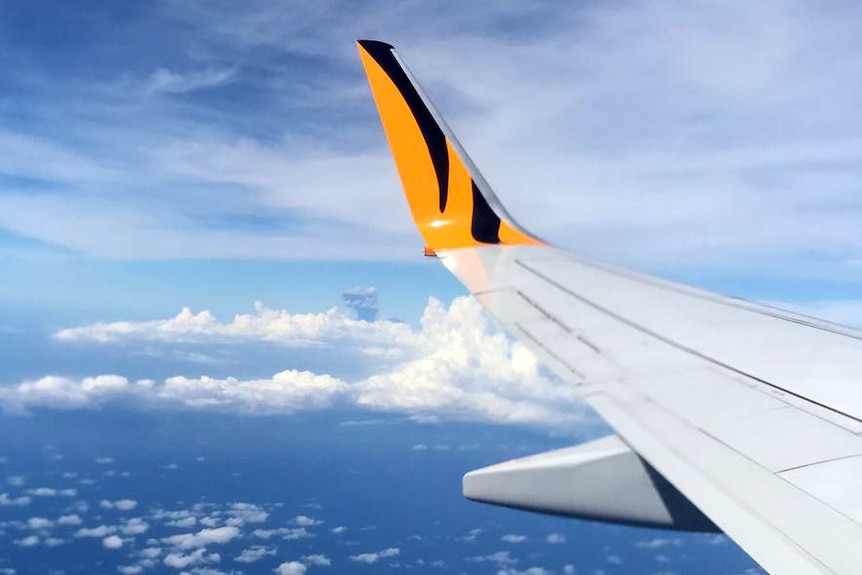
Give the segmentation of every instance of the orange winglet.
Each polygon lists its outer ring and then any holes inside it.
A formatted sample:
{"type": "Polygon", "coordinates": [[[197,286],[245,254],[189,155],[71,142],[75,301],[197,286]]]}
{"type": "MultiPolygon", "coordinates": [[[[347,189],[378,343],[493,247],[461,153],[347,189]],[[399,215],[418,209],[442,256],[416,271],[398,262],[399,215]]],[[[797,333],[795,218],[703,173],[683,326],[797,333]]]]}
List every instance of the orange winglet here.
{"type": "Polygon", "coordinates": [[[415,223],[426,242],[426,256],[438,250],[495,244],[524,245],[540,245],[544,243],[518,226],[510,218],[429,101],[396,55],[392,46],[379,41],[359,40],[358,48],[379,113],[415,223]]]}

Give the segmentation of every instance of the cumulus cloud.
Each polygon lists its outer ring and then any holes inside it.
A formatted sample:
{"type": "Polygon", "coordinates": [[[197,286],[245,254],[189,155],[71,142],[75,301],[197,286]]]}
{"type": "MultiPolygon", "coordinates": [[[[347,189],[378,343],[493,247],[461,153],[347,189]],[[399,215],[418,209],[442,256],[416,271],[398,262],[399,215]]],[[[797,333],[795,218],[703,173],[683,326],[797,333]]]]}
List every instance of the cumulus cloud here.
{"type": "Polygon", "coordinates": [[[79,525],[83,522],[80,516],[76,514],[71,514],[69,515],[65,515],[58,518],[57,523],[58,525],[69,526],[74,526],[79,525]]]}
{"type": "Polygon", "coordinates": [[[265,310],[253,317],[239,316],[230,324],[221,324],[209,316],[192,315],[180,322],[135,322],[83,328],[62,338],[88,337],[107,341],[114,337],[143,338],[162,338],[166,341],[182,341],[186,338],[221,337],[235,332],[263,340],[298,331],[324,342],[323,333],[351,334],[354,340],[386,351],[373,366],[374,372],[350,382],[325,374],[288,370],[266,379],[249,379],[175,376],[161,383],[145,380],[132,382],[117,375],[75,380],[52,376],[0,390],[0,407],[21,411],[36,407],[89,407],[115,398],[136,399],[140,405],[206,410],[228,410],[246,413],[286,413],[306,409],[321,409],[336,405],[354,405],[374,410],[397,411],[424,418],[446,417],[500,422],[557,424],[582,420],[585,412],[572,387],[559,384],[542,373],[534,356],[521,343],[514,343],[486,317],[480,305],[471,298],[456,298],[448,308],[432,297],[424,311],[418,329],[405,324],[390,322],[357,322],[334,312],[306,320],[314,327],[295,328],[295,315],[265,310]]]}
{"type": "Polygon", "coordinates": [[[125,535],[131,536],[138,535],[145,533],[149,530],[150,525],[142,518],[138,517],[136,518],[132,518],[124,522],[120,527],[120,531],[125,535]]]}
{"type": "Polygon", "coordinates": [[[401,553],[399,548],[388,548],[377,552],[367,552],[356,555],[350,556],[350,559],[355,562],[370,565],[377,563],[381,558],[389,558],[397,556],[401,553]]]}
{"type": "Polygon", "coordinates": [[[302,527],[308,527],[320,525],[324,522],[304,515],[299,515],[293,518],[293,523],[296,525],[302,527]]]}
{"type": "Polygon", "coordinates": [[[53,526],[53,521],[45,518],[37,517],[33,517],[27,520],[27,526],[32,530],[38,530],[51,529],[53,526]]]}
{"type": "Polygon", "coordinates": [[[24,507],[30,505],[31,502],[31,498],[27,496],[12,497],[7,493],[0,493],[0,507],[24,507]]]}
{"type": "Polygon", "coordinates": [[[255,302],[255,314],[237,314],[230,323],[220,322],[208,309],[195,313],[186,307],[174,317],[162,320],[98,323],[80,327],[60,330],[54,335],[57,339],[65,341],[90,341],[104,343],[127,341],[151,341],[171,343],[207,343],[223,341],[265,341],[288,345],[312,345],[324,342],[352,342],[369,346],[376,343],[391,344],[403,338],[410,338],[410,328],[404,323],[381,320],[370,322],[355,319],[335,308],[323,313],[293,314],[285,310],[268,309],[262,302],[255,302]]]}
{"type": "Polygon", "coordinates": [[[321,566],[331,566],[331,560],[326,556],[322,554],[312,554],[314,555],[303,556],[302,561],[308,565],[321,566]]]}
{"type": "Polygon", "coordinates": [[[523,542],[528,538],[524,535],[512,534],[506,534],[501,537],[502,541],[510,543],[519,543],[523,542]]]}
{"type": "Polygon", "coordinates": [[[167,537],[161,540],[165,543],[179,549],[190,549],[202,547],[212,544],[226,544],[240,535],[240,530],[234,526],[223,527],[201,530],[196,533],[181,534],[167,537]]]}
{"type": "Polygon", "coordinates": [[[288,561],[280,564],[274,571],[277,575],[303,575],[306,573],[307,569],[306,565],[297,561],[288,561]]]}
{"type": "Polygon", "coordinates": [[[566,538],[564,535],[557,533],[551,533],[546,538],[546,542],[552,544],[561,544],[566,542],[566,538]]]}
{"type": "Polygon", "coordinates": [[[177,569],[184,569],[193,566],[211,563],[218,563],[222,559],[218,553],[213,553],[209,554],[205,548],[200,548],[188,554],[174,552],[167,555],[163,561],[164,565],[177,569]]]}
{"type": "Polygon", "coordinates": [[[253,563],[258,561],[267,556],[275,555],[276,551],[274,548],[268,548],[264,546],[252,546],[242,551],[238,556],[234,558],[234,561],[242,563],[253,563]]]}
{"type": "Polygon", "coordinates": [[[122,548],[124,542],[122,538],[116,535],[112,535],[103,539],[102,544],[107,549],[118,549],[122,548]]]}
{"type": "Polygon", "coordinates": [[[116,532],[118,527],[113,526],[102,525],[92,528],[84,528],[80,529],[75,532],[75,537],[80,538],[103,538],[116,532]]]}
{"type": "Polygon", "coordinates": [[[41,488],[32,489],[28,490],[28,494],[38,497],[53,497],[57,495],[58,491],[54,488],[40,487],[41,488]]]}
{"type": "Polygon", "coordinates": [[[137,506],[137,502],[133,500],[129,499],[124,499],[120,500],[113,501],[107,500],[100,500],[100,507],[107,509],[116,509],[122,511],[128,511],[133,509],[137,506]]]}
{"type": "Polygon", "coordinates": [[[38,536],[32,535],[14,541],[14,544],[18,546],[27,548],[28,547],[33,547],[39,544],[40,540],[38,536]]]}
{"type": "Polygon", "coordinates": [[[304,527],[300,527],[296,528],[257,529],[252,532],[253,536],[266,540],[275,537],[279,537],[285,540],[295,540],[315,537],[315,536],[304,527]]]}

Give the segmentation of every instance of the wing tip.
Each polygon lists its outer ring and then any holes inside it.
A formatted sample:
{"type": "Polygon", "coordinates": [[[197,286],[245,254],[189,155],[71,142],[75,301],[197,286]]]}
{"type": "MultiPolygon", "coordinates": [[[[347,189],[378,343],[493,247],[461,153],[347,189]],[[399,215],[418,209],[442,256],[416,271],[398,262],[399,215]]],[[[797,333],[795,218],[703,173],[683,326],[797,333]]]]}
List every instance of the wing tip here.
{"type": "Polygon", "coordinates": [[[393,45],[379,40],[363,39],[358,39],[356,42],[358,46],[370,53],[373,53],[381,51],[391,51],[395,49],[393,45]]]}

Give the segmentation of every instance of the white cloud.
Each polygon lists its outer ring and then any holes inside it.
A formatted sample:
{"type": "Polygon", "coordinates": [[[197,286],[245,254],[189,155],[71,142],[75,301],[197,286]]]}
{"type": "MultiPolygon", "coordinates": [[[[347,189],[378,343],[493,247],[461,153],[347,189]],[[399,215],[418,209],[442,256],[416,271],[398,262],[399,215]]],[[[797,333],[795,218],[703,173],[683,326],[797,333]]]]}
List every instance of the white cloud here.
{"type": "Polygon", "coordinates": [[[27,548],[28,547],[33,547],[39,544],[39,537],[33,535],[30,536],[26,537],[19,540],[15,540],[14,543],[16,545],[27,548]]]}
{"type": "Polygon", "coordinates": [[[190,528],[195,526],[198,521],[196,517],[192,516],[189,516],[184,518],[173,520],[165,523],[168,526],[180,528],[190,528]]]}
{"type": "Polygon", "coordinates": [[[107,549],[119,549],[123,546],[124,540],[120,537],[115,535],[111,535],[103,539],[102,544],[107,549]]]}
{"type": "Polygon", "coordinates": [[[523,542],[528,538],[524,535],[510,534],[506,534],[501,537],[502,541],[510,543],[521,543],[523,542]]]}
{"type": "Polygon", "coordinates": [[[58,525],[69,526],[74,526],[79,525],[83,522],[80,516],[76,514],[71,514],[69,515],[65,515],[58,518],[57,523],[58,525]]]}
{"type": "Polygon", "coordinates": [[[200,548],[189,554],[175,553],[170,553],[164,558],[163,562],[166,566],[178,569],[184,569],[188,567],[210,563],[217,563],[221,560],[220,555],[216,553],[208,554],[206,548],[200,548]]]}
{"type": "Polygon", "coordinates": [[[27,520],[27,526],[32,530],[36,530],[51,529],[53,526],[53,521],[45,518],[37,517],[33,517],[27,520]]]}
{"type": "Polygon", "coordinates": [[[314,555],[303,556],[302,559],[303,562],[309,565],[318,566],[331,566],[331,560],[323,554],[312,554],[314,555]]]}
{"type": "Polygon", "coordinates": [[[143,572],[144,568],[139,565],[132,565],[130,566],[118,566],[117,568],[118,572],[122,575],[138,575],[143,572]]]}
{"type": "Polygon", "coordinates": [[[566,538],[564,535],[557,533],[552,533],[546,537],[546,542],[553,544],[561,544],[566,542],[566,538]]]}
{"type": "Polygon", "coordinates": [[[286,540],[295,540],[315,537],[304,527],[299,527],[297,528],[258,529],[253,531],[254,536],[265,540],[274,537],[279,537],[286,540]]]}
{"type": "Polygon", "coordinates": [[[347,531],[347,527],[343,526],[338,526],[329,530],[334,534],[339,535],[347,531]]]}
{"type": "Polygon", "coordinates": [[[120,527],[120,531],[125,535],[131,536],[143,534],[147,532],[150,526],[144,519],[139,517],[137,518],[132,518],[124,522],[120,527]]]}
{"type": "MultiPolygon", "coordinates": [[[[571,386],[563,386],[541,374],[536,358],[521,344],[513,342],[485,316],[479,304],[471,298],[458,298],[447,308],[432,297],[423,314],[419,329],[390,322],[354,322],[342,316],[325,314],[310,332],[328,333],[333,330],[345,337],[355,328],[353,344],[394,351],[373,364],[375,372],[350,383],[328,375],[293,370],[283,371],[268,379],[241,380],[236,378],[170,377],[161,384],[132,382],[114,375],[77,381],[52,376],[0,390],[0,406],[19,411],[38,406],[88,407],[118,397],[136,400],[140,405],[248,412],[285,413],[305,409],[320,409],[339,404],[351,404],[375,410],[406,412],[414,416],[486,420],[498,422],[559,424],[584,420],[586,412],[571,386]],[[94,385],[92,381],[106,378],[112,385],[94,385]],[[50,391],[62,387],[63,395],[50,391]],[[60,397],[73,398],[67,404],[60,397]]],[[[264,339],[294,329],[278,327],[281,318],[291,314],[265,311],[256,320],[239,317],[231,324],[220,324],[214,320],[193,321],[194,329],[179,328],[180,340],[191,334],[198,338],[219,337],[233,330],[264,339]],[[260,319],[271,314],[275,319],[260,319]]],[[[124,333],[144,337],[175,337],[176,328],[162,329],[160,322],[145,322],[124,327],[124,333]]]]}
{"type": "Polygon", "coordinates": [[[575,575],[577,571],[573,564],[565,564],[563,568],[563,573],[566,575],[575,575]]]}
{"type": "Polygon", "coordinates": [[[158,68],[149,78],[146,88],[149,92],[158,93],[185,93],[197,90],[221,86],[230,82],[235,78],[235,69],[212,69],[189,72],[182,74],[162,68],[158,68]]]}
{"type": "Polygon", "coordinates": [[[100,500],[100,507],[107,509],[116,509],[122,511],[128,511],[133,509],[137,506],[137,502],[133,500],[129,499],[124,499],[120,500],[113,501],[107,500],[100,500]]]}
{"type": "Polygon", "coordinates": [[[475,556],[468,558],[468,561],[475,562],[491,562],[495,563],[499,566],[516,565],[519,561],[512,557],[510,551],[499,551],[492,554],[483,556],[475,556]]]}
{"type": "Polygon", "coordinates": [[[8,477],[6,481],[8,485],[17,487],[25,485],[25,480],[23,476],[13,475],[8,477]]]}
{"type": "Polygon", "coordinates": [[[388,548],[377,552],[368,552],[350,556],[350,559],[355,562],[370,565],[377,563],[381,558],[389,558],[397,556],[400,554],[400,549],[396,548],[388,548]]]}
{"type": "Polygon", "coordinates": [[[55,497],[57,494],[57,490],[53,488],[42,487],[34,489],[28,490],[28,494],[38,497],[55,497]]]}
{"type": "Polygon", "coordinates": [[[293,523],[298,526],[303,527],[317,526],[324,522],[304,515],[299,515],[293,518],[293,523]]]}
{"type": "Polygon", "coordinates": [[[162,539],[163,542],[179,549],[191,549],[201,547],[212,544],[224,544],[229,542],[239,536],[240,532],[238,528],[233,526],[226,526],[212,529],[204,529],[194,533],[181,534],[167,537],[162,539]]]}
{"type": "Polygon", "coordinates": [[[32,499],[28,496],[12,497],[7,493],[0,493],[0,507],[8,507],[13,506],[22,507],[30,505],[32,499]]]}
{"type": "Polygon", "coordinates": [[[63,539],[55,537],[48,537],[43,542],[45,546],[50,547],[57,547],[66,543],[67,542],[63,539]]]}
{"type": "Polygon", "coordinates": [[[228,512],[231,517],[227,520],[228,525],[242,526],[251,523],[264,523],[268,517],[268,513],[261,507],[253,504],[245,503],[233,503],[228,512]]]}
{"type": "Polygon", "coordinates": [[[282,562],[274,571],[278,575],[303,575],[306,573],[307,569],[306,565],[300,562],[294,561],[282,562]]]}
{"type": "Polygon", "coordinates": [[[242,563],[253,563],[258,561],[267,556],[275,555],[276,551],[275,549],[255,545],[242,551],[239,556],[235,557],[234,561],[242,563]]]}
{"type": "Polygon", "coordinates": [[[103,465],[109,465],[114,463],[114,459],[110,457],[99,457],[94,460],[96,464],[103,465]]]}
{"type": "Polygon", "coordinates": [[[75,537],[80,538],[88,537],[97,538],[103,538],[116,532],[118,527],[113,526],[101,525],[93,528],[83,528],[76,531],[75,537]]]}

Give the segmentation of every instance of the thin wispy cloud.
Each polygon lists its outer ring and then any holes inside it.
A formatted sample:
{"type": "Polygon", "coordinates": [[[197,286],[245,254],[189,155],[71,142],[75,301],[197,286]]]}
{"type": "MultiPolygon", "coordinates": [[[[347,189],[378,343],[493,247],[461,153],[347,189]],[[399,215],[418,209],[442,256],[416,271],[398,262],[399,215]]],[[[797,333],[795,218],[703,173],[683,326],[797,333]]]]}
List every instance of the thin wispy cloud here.
{"type": "MultiPolygon", "coordinates": [[[[0,131],[0,153],[10,174],[35,179],[63,194],[25,193],[19,182],[4,182],[0,225],[18,234],[89,255],[118,258],[231,257],[251,258],[408,259],[418,244],[352,43],[368,33],[396,43],[511,211],[538,234],[583,252],[649,267],[707,266],[761,273],[851,275],[843,263],[860,260],[858,187],[862,184],[858,71],[862,47],[856,37],[861,12],[850,4],[827,9],[800,2],[769,4],[699,2],[598,4],[498,3],[452,11],[435,2],[391,6],[254,2],[228,8],[209,2],[163,2],[145,12],[139,36],[92,55],[98,82],[79,67],[54,76],[36,68],[25,110],[41,121],[0,131]],[[136,50],[143,54],[139,69],[122,57],[136,50]],[[237,213],[259,224],[251,227],[229,218],[237,213]],[[66,96],[59,104],[54,97],[61,82],[66,96]],[[58,114],[68,121],[48,122],[58,114]]],[[[0,82],[18,82],[23,70],[9,69],[0,82]]]]}

